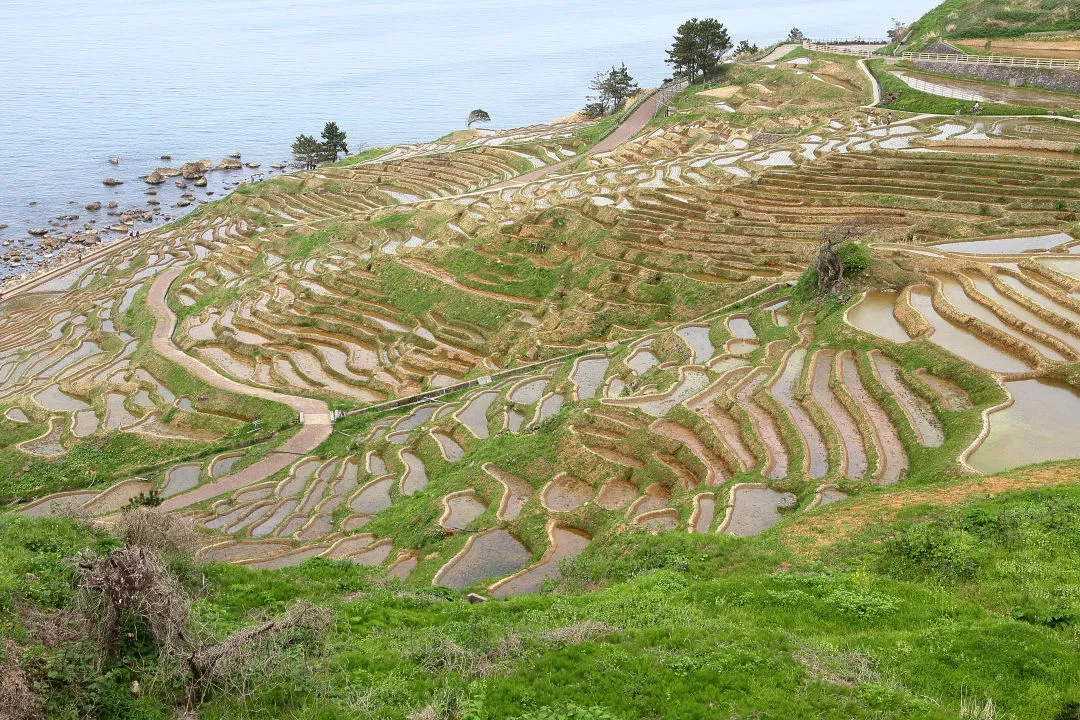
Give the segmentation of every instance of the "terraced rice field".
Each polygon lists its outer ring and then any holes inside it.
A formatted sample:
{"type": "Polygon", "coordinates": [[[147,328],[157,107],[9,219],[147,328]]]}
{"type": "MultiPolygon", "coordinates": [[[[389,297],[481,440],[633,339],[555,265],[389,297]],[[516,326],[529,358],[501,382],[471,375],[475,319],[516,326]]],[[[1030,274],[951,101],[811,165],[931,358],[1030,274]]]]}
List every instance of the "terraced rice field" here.
{"type": "Polygon", "coordinates": [[[3,451],[52,463],[90,442],[130,435],[167,448],[136,475],[27,502],[21,511],[36,515],[73,511],[106,518],[154,488],[170,510],[191,513],[205,539],[199,558],[273,569],[318,557],[384,567],[391,578],[482,590],[496,597],[533,592],[559,579],[560,567],[606,533],[692,531],[750,535],[875,485],[911,482],[920,472],[991,472],[1080,453],[1053,422],[1077,414],[1076,390],[1065,382],[1080,358],[1080,272],[1076,268],[1075,209],[1080,201],[1080,165],[1070,159],[993,155],[1072,131],[1047,120],[984,122],[914,116],[887,125],[872,112],[806,110],[787,128],[731,125],[722,107],[718,114],[669,120],[611,152],[587,156],[536,181],[514,182],[513,177],[581,155],[577,124],[546,126],[401,148],[362,165],[330,167],[244,188],[187,220],[28,291],[38,302],[0,315],[0,422],[22,434],[3,451]],[[805,305],[790,289],[815,253],[822,229],[848,218],[871,218],[871,252],[900,280],[849,298],[840,310],[805,305]],[[282,430],[253,424],[275,407],[301,429],[248,457],[244,438],[282,430]],[[177,326],[164,328],[161,309],[146,307],[151,288],[160,290],[177,326]],[[371,405],[411,397],[401,407],[371,405]]]}

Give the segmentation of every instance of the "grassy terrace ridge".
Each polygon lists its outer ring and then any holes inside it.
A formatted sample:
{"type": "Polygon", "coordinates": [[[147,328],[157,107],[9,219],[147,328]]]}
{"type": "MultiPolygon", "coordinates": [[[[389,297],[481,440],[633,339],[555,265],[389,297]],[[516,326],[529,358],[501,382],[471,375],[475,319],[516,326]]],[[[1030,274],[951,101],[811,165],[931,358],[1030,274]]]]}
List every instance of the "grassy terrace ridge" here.
{"type": "MultiPolygon", "coordinates": [[[[303,653],[283,656],[240,696],[220,694],[201,708],[201,718],[409,718],[424,710],[465,718],[653,718],[748,717],[764,706],[789,718],[955,718],[991,697],[1001,718],[1070,718],[1080,684],[1076,631],[1080,600],[1066,590],[1080,574],[1076,538],[1080,536],[1080,489],[1054,486],[1077,467],[1064,464],[1013,474],[1012,491],[970,495],[961,480],[940,486],[932,499],[803,552],[789,525],[748,541],[714,535],[628,533],[575,559],[552,592],[472,607],[437,589],[403,588],[350,563],[319,561],[276,573],[223,565],[204,568],[208,591],[195,608],[202,628],[219,636],[258,616],[272,614],[301,598],[330,608],[335,622],[328,639],[303,653]]],[[[136,641],[121,649],[129,670],[98,677],[87,655],[40,656],[50,670],[41,676],[52,717],[85,712],[148,720],[169,718],[170,669],[154,670],[154,655],[136,641]],[[143,678],[143,693],[134,698],[126,685],[131,677],[143,678]]],[[[0,526],[0,598],[18,594],[46,609],[61,607],[70,599],[70,569],[58,560],[87,545],[107,550],[115,542],[64,520],[31,520],[2,515],[0,526]]],[[[812,516],[820,527],[844,520],[849,508],[836,505],[812,516]]],[[[858,504],[860,512],[876,507],[909,490],[895,489],[858,504]]],[[[12,619],[13,607],[5,601],[0,616],[12,619]]]]}
{"type": "MultiPolygon", "coordinates": [[[[889,69],[897,66],[887,64],[884,60],[869,60],[866,64],[880,85],[883,98],[893,92],[900,92],[899,98],[887,105],[881,105],[891,110],[915,113],[931,113],[941,115],[953,115],[958,113],[970,115],[974,102],[970,100],[964,100],[944,97],[917,90],[892,74],[889,69]]],[[[1043,107],[1028,107],[992,102],[981,102],[982,116],[1043,115],[1052,114],[1053,110],[1043,107]]]]}
{"type": "Polygon", "coordinates": [[[1080,14],[1072,0],[1033,0],[1020,4],[1012,3],[1007,0],[948,0],[928,12],[912,25],[906,49],[918,52],[938,39],[959,38],[997,38],[1018,37],[1036,33],[1080,30],[1080,14]]]}

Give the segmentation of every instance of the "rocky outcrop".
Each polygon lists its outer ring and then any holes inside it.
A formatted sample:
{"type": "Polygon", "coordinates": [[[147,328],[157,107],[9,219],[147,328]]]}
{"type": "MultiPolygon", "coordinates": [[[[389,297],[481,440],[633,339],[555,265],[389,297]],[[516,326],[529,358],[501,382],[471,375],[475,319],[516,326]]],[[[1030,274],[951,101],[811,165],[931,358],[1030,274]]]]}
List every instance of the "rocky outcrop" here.
{"type": "Polygon", "coordinates": [[[207,179],[205,177],[201,177],[194,181],[194,185],[197,187],[206,187],[208,183],[207,179]]]}
{"type": "Polygon", "coordinates": [[[159,185],[165,183],[165,177],[159,172],[155,170],[155,171],[146,176],[144,179],[147,184],[155,185],[159,185]]]}
{"type": "Polygon", "coordinates": [[[192,180],[199,177],[212,168],[212,161],[205,159],[193,162],[185,163],[180,168],[181,174],[185,179],[192,180]]]}
{"type": "Polygon", "coordinates": [[[103,184],[110,187],[115,186],[122,185],[123,181],[112,177],[108,177],[103,180],[103,184]]]}
{"type": "Polygon", "coordinates": [[[228,158],[223,158],[218,164],[216,169],[223,170],[231,170],[243,168],[242,162],[234,158],[230,157],[228,158]]]}
{"type": "Polygon", "coordinates": [[[48,228],[36,227],[38,228],[31,228],[27,231],[30,235],[39,236],[45,236],[48,232],[48,228]]]}
{"type": "Polygon", "coordinates": [[[97,211],[101,209],[102,205],[99,201],[94,201],[85,205],[85,209],[92,212],[97,211]]]}

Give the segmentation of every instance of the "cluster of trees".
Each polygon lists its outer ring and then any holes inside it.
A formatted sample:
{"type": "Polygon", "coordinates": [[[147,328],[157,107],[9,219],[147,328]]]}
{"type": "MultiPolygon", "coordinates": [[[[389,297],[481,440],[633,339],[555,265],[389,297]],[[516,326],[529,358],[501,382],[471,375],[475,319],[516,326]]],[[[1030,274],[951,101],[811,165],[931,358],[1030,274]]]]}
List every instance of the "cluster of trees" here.
{"type": "Polygon", "coordinates": [[[607,72],[599,72],[591,83],[589,87],[595,94],[587,98],[588,103],[583,111],[588,117],[601,117],[620,108],[625,101],[639,92],[640,88],[629,73],[624,62],[618,67],[613,67],[607,72]]]}
{"type": "Polygon", "coordinates": [[[292,145],[292,151],[295,166],[301,169],[309,170],[314,168],[321,163],[336,161],[342,155],[348,154],[347,137],[345,132],[340,129],[336,123],[331,121],[326,123],[321,133],[321,140],[309,135],[302,134],[297,136],[292,145]]]}

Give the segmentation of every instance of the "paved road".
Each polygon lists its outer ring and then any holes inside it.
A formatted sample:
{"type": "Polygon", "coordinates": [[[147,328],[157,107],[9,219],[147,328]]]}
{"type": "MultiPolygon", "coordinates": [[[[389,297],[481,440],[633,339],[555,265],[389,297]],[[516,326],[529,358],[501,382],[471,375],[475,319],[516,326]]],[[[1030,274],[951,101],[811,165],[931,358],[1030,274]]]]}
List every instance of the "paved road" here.
{"type": "Polygon", "coordinates": [[[658,111],[679,90],[673,89],[662,89],[655,92],[648,98],[610,134],[587,152],[564,161],[541,168],[498,184],[483,188],[484,192],[521,186],[536,181],[585,157],[592,155],[611,151],[641,132],[658,111]]]}
{"type": "Polygon", "coordinates": [[[798,47],[798,45],[792,43],[790,44],[783,44],[774,49],[770,54],[756,62],[761,63],[774,63],[798,47]]]}
{"type": "Polygon", "coordinates": [[[304,420],[301,430],[265,458],[238,472],[215,480],[186,493],[165,500],[160,507],[165,511],[180,509],[256,483],[296,461],[299,456],[310,453],[330,436],[332,429],[330,412],[326,403],[318,399],[293,396],[245,385],[225,377],[179,349],[172,340],[178,320],[165,301],[169,287],[182,270],[172,269],[158,275],[149,289],[147,303],[157,318],[151,341],[153,350],[181,366],[187,371],[213,387],[240,395],[251,396],[284,404],[303,416],[304,420]]]}
{"type": "Polygon", "coordinates": [[[877,106],[881,101],[881,93],[880,86],[876,78],[866,64],[866,59],[860,59],[856,63],[869,80],[872,91],[872,99],[870,104],[862,107],[868,108],[877,106]]]}

